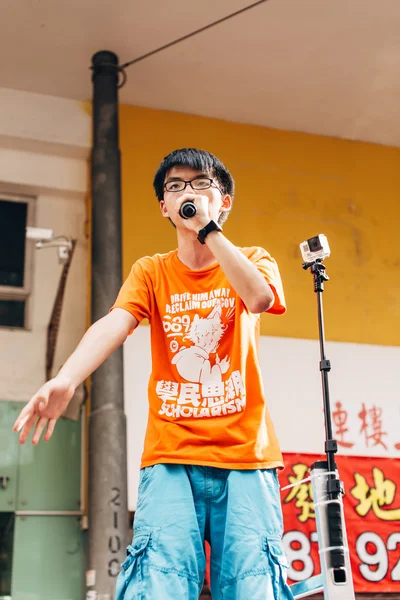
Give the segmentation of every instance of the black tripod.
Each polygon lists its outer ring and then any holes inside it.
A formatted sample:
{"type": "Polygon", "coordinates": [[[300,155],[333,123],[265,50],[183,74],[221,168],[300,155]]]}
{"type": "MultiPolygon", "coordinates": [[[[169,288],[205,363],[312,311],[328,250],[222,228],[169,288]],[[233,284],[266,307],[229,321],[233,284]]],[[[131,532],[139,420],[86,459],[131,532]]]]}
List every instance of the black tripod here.
{"type": "Polygon", "coordinates": [[[333,439],[328,380],[328,374],[331,368],[330,361],[326,358],[322,295],[324,284],[329,278],[326,273],[326,268],[321,259],[317,259],[313,262],[302,264],[305,270],[310,269],[314,282],[314,290],[317,294],[320,353],[320,367],[322,384],[325,430],[325,445],[326,461],[316,461],[311,467],[311,473],[321,569],[321,574],[303,582],[296,583],[291,588],[295,598],[303,598],[323,590],[324,594],[324,600],[355,600],[345,525],[342,498],[344,492],[342,483],[339,478],[335,457],[337,450],[337,442],[333,439]]]}

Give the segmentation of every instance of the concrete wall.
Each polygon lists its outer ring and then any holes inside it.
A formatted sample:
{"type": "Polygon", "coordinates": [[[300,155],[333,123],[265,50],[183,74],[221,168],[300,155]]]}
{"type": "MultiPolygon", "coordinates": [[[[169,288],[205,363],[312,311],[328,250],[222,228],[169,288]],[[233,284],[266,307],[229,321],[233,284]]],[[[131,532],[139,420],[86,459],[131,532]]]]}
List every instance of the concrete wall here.
{"type": "MultiPolygon", "coordinates": [[[[81,436],[86,424],[65,419],[58,422],[54,437],[46,444],[20,446],[11,426],[21,408],[45,381],[46,341],[47,331],[62,269],[58,261],[56,248],[33,250],[30,294],[28,304],[28,329],[0,329],[0,467],[9,477],[8,485],[0,497],[0,510],[5,514],[15,511],[11,585],[12,597],[16,600],[52,600],[56,598],[82,598],[84,586],[84,548],[80,519],[73,515],[82,508],[81,465],[82,461],[81,436]],[[23,515],[24,511],[40,511],[40,515],[23,515]],[[58,511],[65,516],[48,515],[48,511],[58,511]]],[[[15,195],[32,199],[33,209],[33,226],[52,229],[55,235],[65,235],[76,239],[77,243],[67,281],[53,370],[54,375],[78,343],[87,325],[88,281],[87,195],[89,184],[88,160],[90,145],[91,119],[83,103],[0,88],[0,199],[15,195]]]]}
{"type": "MultiPolygon", "coordinates": [[[[65,235],[78,239],[67,282],[54,367],[56,373],[76,345],[86,328],[87,292],[87,269],[88,251],[86,206],[89,178],[87,161],[90,144],[90,115],[82,103],[11,90],[0,89],[0,192],[2,196],[17,194],[33,198],[34,212],[34,226],[52,229],[56,235],[65,235]]],[[[33,251],[32,284],[28,307],[28,330],[23,330],[0,328],[0,400],[26,401],[45,381],[46,334],[62,268],[58,263],[57,250],[53,248],[33,251]]]]}

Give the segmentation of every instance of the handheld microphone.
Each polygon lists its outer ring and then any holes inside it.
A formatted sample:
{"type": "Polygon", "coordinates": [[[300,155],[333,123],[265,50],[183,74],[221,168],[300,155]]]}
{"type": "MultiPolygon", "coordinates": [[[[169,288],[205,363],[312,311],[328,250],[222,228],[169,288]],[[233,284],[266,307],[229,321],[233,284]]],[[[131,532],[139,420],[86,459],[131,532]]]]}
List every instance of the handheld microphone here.
{"type": "Polygon", "coordinates": [[[189,200],[184,202],[181,206],[179,211],[179,215],[184,219],[188,219],[194,217],[197,211],[196,206],[193,201],[189,200]]]}

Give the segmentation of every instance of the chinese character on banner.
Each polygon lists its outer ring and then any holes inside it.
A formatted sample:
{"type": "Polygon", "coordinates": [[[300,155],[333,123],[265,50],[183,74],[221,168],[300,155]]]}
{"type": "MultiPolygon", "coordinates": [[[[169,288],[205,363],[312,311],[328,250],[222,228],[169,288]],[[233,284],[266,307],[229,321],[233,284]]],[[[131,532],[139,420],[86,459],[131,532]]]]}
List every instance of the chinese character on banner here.
{"type": "Polygon", "coordinates": [[[305,464],[299,463],[292,466],[293,475],[288,475],[288,480],[291,485],[295,484],[284,500],[286,504],[292,501],[296,498],[295,506],[301,509],[301,513],[297,517],[300,522],[304,523],[309,519],[315,519],[313,499],[312,486],[310,481],[304,482],[303,480],[307,477],[308,471],[308,466],[305,464]]]}
{"type": "Polygon", "coordinates": [[[384,432],[382,428],[382,422],[381,417],[383,412],[381,408],[377,408],[375,405],[370,409],[366,409],[365,403],[362,404],[362,409],[358,415],[361,420],[361,424],[360,433],[364,433],[366,445],[370,448],[370,441],[373,447],[380,445],[387,451],[387,445],[383,442],[383,437],[387,436],[387,432],[384,432]]]}
{"type": "Polygon", "coordinates": [[[396,486],[395,482],[385,478],[383,471],[375,466],[372,470],[373,480],[374,487],[369,486],[365,476],[358,473],[354,473],[354,477],[356,484],[350,491],[351,495],[359,502],[355,509],[360,516],[365,517],[370,510],[371,510],[379,520],[390,521],[400,520],[400,508],[391,508],[385,509],[381,507],[389,506],[393,503],[396,492],[396,486]]]}
{"type": "Polygon", "coordinates": [[[336,410],[332,412],[333,421],[336,427],[335,437],[337,441],[338,445],[347,448],[352,448],[354,445],[354,443],[349,441],[345,441],[345,434],[350,430],[346,426],[348,415],[347,411],[343,409],[342,403],[339,400],[335,405],[336,410]]]}

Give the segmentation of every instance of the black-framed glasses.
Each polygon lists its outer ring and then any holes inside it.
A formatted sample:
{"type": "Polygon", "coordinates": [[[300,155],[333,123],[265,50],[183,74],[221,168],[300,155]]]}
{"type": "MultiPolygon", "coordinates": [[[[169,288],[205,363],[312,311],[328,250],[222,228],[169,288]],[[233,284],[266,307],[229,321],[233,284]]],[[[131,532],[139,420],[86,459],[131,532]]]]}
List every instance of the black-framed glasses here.
{"type": "Polygon", "coordinates": [[[219,188],[211,178],[198,177],[188,181],[180,180],[174,180],[164,183],[164,189],[169,192],[180,192],[186,189],[187,185],[189,184],[193,190],[198,191],[209,189],[212,186],[217,188],[222,193],[219,188]]]}

